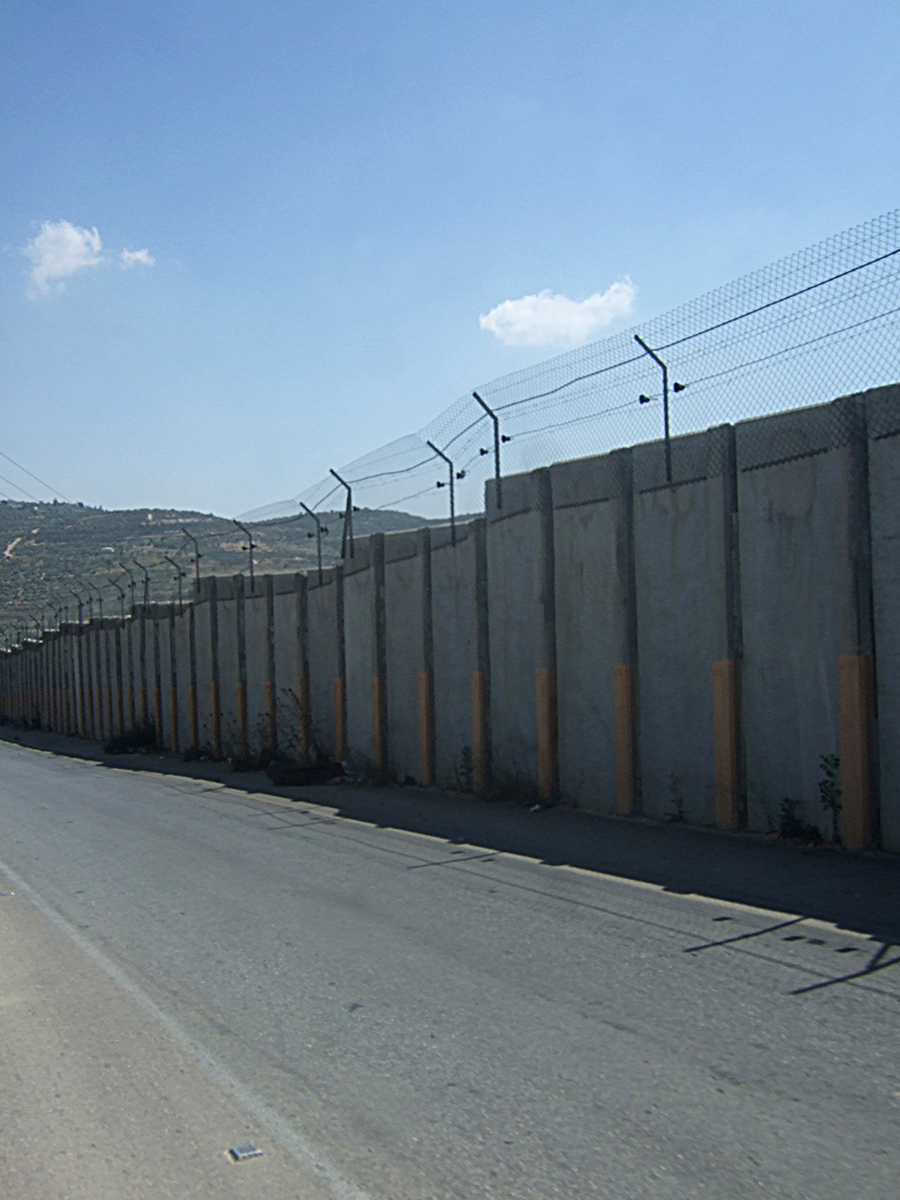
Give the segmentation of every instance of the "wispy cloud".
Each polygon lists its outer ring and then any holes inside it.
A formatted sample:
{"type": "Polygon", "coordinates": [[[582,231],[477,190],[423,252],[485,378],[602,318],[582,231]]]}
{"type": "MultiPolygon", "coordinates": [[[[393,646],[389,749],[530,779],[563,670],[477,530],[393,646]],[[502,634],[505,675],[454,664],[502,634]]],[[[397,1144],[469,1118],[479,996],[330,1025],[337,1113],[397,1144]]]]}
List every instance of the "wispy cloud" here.
{"type": "Polygon", "coordinates": [[[147,248],[134,250],[123,249],[120,254],[120,264],[123,269],[129,269],[137,265],[142,265],[150,267],[155,266],[155,260],[147,248]]]}
{"type": "Polygon", "coordinates": [[[562,294],[553,294],[549,289],[514,300],[506,300],[478,319],[480,326],[507,346],[573,346],[581,344],[597,334],[616,319],[632,313],[637,289],[630,279],[626,277],[614,283],[603,293],[596,293],[581,301],[575,301],[562,294]]]}
{"type": "MultiPolygon", "coordinates": [[[[31,261],[30,281],[27,294],[32,300],[64,290],[66,279],[80,271],[105,262],[108,266],[113,260],[112,252],[104,251],[98,228],[86,229],[65,220],[43,222],[39,233],[24,246],[23,253],[31,261]]],[[[122,249],[117,256],[121,269],[126,270],[138,266],[155,267],[155,259],[147,248],[135,250],[122,249]]]]}
{"type": "Polygon", "coordinates": [[[90,230],[64,220],[56,222],[44,222],[39,233],[24,247],[24,254],[32,261],[31,281],[28,291],[30,299],[45,295],[54,289],[62,291],[64,284],[60,281],[85,268],[97,265],[101,260],[102,242],[96,227],[90,230]]]}

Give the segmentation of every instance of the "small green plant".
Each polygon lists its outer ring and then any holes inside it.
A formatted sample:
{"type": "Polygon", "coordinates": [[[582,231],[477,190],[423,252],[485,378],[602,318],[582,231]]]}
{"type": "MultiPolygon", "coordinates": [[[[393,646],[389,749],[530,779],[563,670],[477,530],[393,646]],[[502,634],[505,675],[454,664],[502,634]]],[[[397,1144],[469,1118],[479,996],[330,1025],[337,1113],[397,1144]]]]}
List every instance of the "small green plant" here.
{"type": "Polygon", "coordinates": [[[677,777],[673,771],[668,777],[671,810],[667,818],[670,823],[682,823],[686,822],[686,817],[684,803],[677,777]]]}
{"type": "Polygon", "coordinates": [[[842,809],[842,791],[840,781],[840,757],[834,754],[820,755],[820,766],[823,773],[823,777],[818,784],[821,806],[824,811],[831,813],[832,827],[832,841],[837,844],[841,843],[839,820],[842,809]]]}

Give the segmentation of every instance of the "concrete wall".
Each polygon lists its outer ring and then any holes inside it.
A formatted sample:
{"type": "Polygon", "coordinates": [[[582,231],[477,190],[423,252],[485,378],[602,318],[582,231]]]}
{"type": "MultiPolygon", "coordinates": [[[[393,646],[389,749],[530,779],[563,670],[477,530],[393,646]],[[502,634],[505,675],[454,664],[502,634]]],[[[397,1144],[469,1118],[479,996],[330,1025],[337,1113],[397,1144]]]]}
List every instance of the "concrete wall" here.
{"type": "MultiPolygon", "coordinates": [[[[762,831],[779,829],[786,811],[830,839],[832,816],[822,808],[823,759],[840,758],[841,834],[847,845],[900,847],[900,386],[672,440],[670,467],[661,441],[504,479],[500,498],[489,485],[484,520],[360,539],[340,569],[258,579],[253,593],[241,578],[217,580],[218,652],[213,656],[211,584],[204,580],[194,608],[199,745],[210,749],[215,739],[209,684],[218,665],[222,754],[238,754],[238,598],[243,587],[248,753],[255,757],[271,739],[266,685],[273,670],[277,741],[281,751],[302,756],[305,731],[298,699],[308,691],[310,740],[323,754],[342,750],[338,717],[346,710],[346,750],[385,776],[487,791],[494,785],[603,811],[762,831]]],[[[51,635],[3,659],[3,705],[9,715],[28,720],[39,705],[42,722],[84,727],[81,707],[62,702],[90,674],[94,702],[87,726],[110,735],[108,694],[116,689],[117,620],[51,635]]],[[[172,732],[169,607],[153,604],[146,612],[146,657],[151,721],[159,675],[162,744],[191,745],[189,612],[174,619],[178,736],[172,732]]],[[[132,681],[140,713],[140,614],[122,629],[123,713],[132,681]]]]}
{"type": "Polygon", "coordinates": [[[387,685],[387,725],[389,769],[394,778],[422,780],[419,733],[419,676],[424,671],[423,652],[423,594],[425,565],[420,531],[388,534],[385,538],[385,586],[387,685]]]}
{"type": "Polygon", "coordinates": [[[278,746],[283,752],[297,755],[299,746],[298,674],[297,576],[287,575],[273,577],[273,607],[275,650],[275,690],[278,746]]]}
{"type": "Polygon", "coordinates": [[[221,723],[223,752],[228,756],[237,753],[237,720],[236,691],[238,675],[237,656],[236,609],[233,580],[227,578],[218,580],[218,623],[221,723]]]}
{"type": "Polygon", "coordinates": [[[308,592],[309,688],[311,719],[311,732],[313,743],[319,750],[330,754],[335,752],[335,680],[340,672],[338,630],[338,616],[336,594],[340,586],[335,569],[324,570],[321,587],[316,573],[312,572],[308,575],[308,592]]]}
{"type": "Polygon", "coordinates": [[[742,719],[746,758],[747,817],[749,828],[762,831],[778,828],[781,800],[798,800],[805,820],[828,832],[818,795],[821,755],[839,754],[837,664],[840,651],[840,592],[847,586],[846,565],[840,553],[839,527],[845,510],[843,492],[849,450],[836,439],[833,410],[810,409],[743,423],[736,427],[740,521],[740,561],[744,648],[742,691],[742,719]]]}
{"type": "Polygon", "coordinates": [[[257,578],[252,594],[247,582],[244,605],[246,629],[247,687],[247,707],[249,746],[251,754],[259,754],[266,744],[266,604],[262,578],[257,578]]]}
{"type": "Polygon", "coordinates": [[[431,531],[432,616],[435,713],[435,766],[437,786],[452,788],[470,785],[472,746],[471,673],[478,668],[475,579],[476,526],[474,522],[457,527],[455,546],[451,541],[449,527],[439,527],[431,531]]]}
{"type": "Polygon", "coordinates": [[[637,610],[638,693],[640,698],[639,754],[641,807],[645,816],[670,819],[682,815],[698,825],[715,823],[715,774],[713,724],[712,663],[725,657],[724,607],[719,601],[726,576],[722,541],[723,478],[717,459],[716,430],[672,441],[672,484],[666,483],[663,449],[659,444],[635,447],[633,467],[634,536],[637,610]]]}
{"type": "Polygon", "coordinates": [[[867,397],[868,452],[871,528],[874,638],[876,662],[876,685],[881,845],[886,849],[900,852],[900,623],[898,619],[900,590],[900,387],[890,387],[871,392],[867,397]]]}
{"type": "Polygon", "coordinates": [[[535,480],[531,474],[503,479],[502,508],[498,509],[492,488],[487,488],[487,570],[490,590],[489,629],[491,668],[491,715],[493,767],[499,777],[537,781],[537,727],[535,697],[535,631],[538,524],[535,480]]]}
{"type": "Polygon", "coordinates": [[[374,763],[375,755],[373,716],[372,684],[375,673],[375,650],[374,577],[372,548],[368,541],[357,539],[354,557],[346,560],[344,571],[344,613],[346,654],[348,742],[351,749],[368,763],[374,763]]]}
{"type": "Polygon", "coordinates": [[[624,495],[615,457],[606,456],[556,465],[551,469],[555,531],[557,644],[560,703],[559,721],[560,791],[579,805],[609,813],[615,812],[615,724],[613,678],[615,664],[628,662],[627,575],[630,566],[627,558],[625,508],[631,501],[631,494],[624,495]]]}

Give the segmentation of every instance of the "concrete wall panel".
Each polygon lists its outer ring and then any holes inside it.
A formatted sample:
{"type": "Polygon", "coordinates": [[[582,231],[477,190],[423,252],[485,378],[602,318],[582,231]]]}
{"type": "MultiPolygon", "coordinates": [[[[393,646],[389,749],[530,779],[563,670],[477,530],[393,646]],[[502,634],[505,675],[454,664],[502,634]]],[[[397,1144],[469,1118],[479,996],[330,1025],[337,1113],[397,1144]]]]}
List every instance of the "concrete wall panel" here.
{"type": "Polygon", "coordinates": [[[226,756],[235,754],[237,750],[237,722],[236,691],[238,676],[237,659],[236,609],[231,579],[218,580],[219,593],[218,612],[221,724],[223,752],[226,756]]]}
{"type": "Polygon", "coordinates": [[[419,553],[420,536],[418,532],[403,532],[385,535],[385,573],[388,757],[390,774],[397,779],[421,779],[419,744],[418,690],[422,661],[423,628],[422,611],[423,600],[422,559],[419,553]]]}
{"type": "Polygon", "coordinates": [[[560,780],[562,797],[581,806],[611,813],[615,810],[615,767],[613,667],[624,659],[622,646],[625,638],[620,553],[623,498],[616,495],[608,456],[552,467],[556,577],[556,616],[559,710],[560,780]]]}
{"type": "Polygon", "coordinates": [[[828,416],[814,409],[780,415],[736,426],[739,480],[741,590],[744,644],[742,714],[746,758],[748,825],[752,830],[778,829],[782,799],[799,801],[801,818],[830,835],[830,824],[819,803],[820,756],[839,753],[838,728],[837,663],[841,650],[838,533],[846,511],[847,447],[832,449],[828,416]]]}
{"type": "Polygon", "coordinates": [[[299,714],[297,696],[298,657],[297,652],[297,595],[294,575],[282,575],[274,577],[275,675],[275,688],[277,712],[277,728],[279,748],[286,753],[296,756],[298,749],[299,714]]]}
{"type": "Polygon", "coordinates": [[[368,763],[374,762],[373,713],[372,686],[375,656],[373,603],[374,597],[374,573],[370,563],[370,548],[368,539],[357,539],[354,558],[346,561],[344,586],[345,602],[345,630],[346,648],[348,744],[351,752],[361,756],[368,763]]]}
{"type": "Polygon", "coordinates": [[[195,632],[197,667],[197,693],[199,740],[201,749],[205,752],[211,751],[213,738],[210,702],[211,661],[210,642],[210,604],[208,600],[202,599],[195,603],[195,632]]]}
{"type": "Polygon", "coordinates": [[[900,435],[900,387],[890,387],[871,393],[867,396],[869,444],[869,486],[871,521],[874,633],[877,662],[877,709],[879,788],[881,808],[881,844],[886,849],[900,852],[900,601],[900,435]]]}
{"type": "MultiPolygon", "coordinates": [[[[491,710],[494,771],[498,778],[510,776],[536,780],[537,762],[535,621],[537,608],[536,588],[539,516],[534,509],[533,482],[530,474],[503,479],[503,510],[488,509],[487,545],[491,668],[491,710]]],[[[489,501],[494,489],[487,488],[489,501]]]]}
{"type": "Polygon", "coordinates": [[[462,526],[457,532],[457,545],[450,545],[449,531],[442,528],[432,531],[432,592],[435,713],[435,757],[437,786],[451,788],[470,787],[472,740],[471,704],[471,671],[477,667],[475,591],[475,539],[470,527],[462,526]]]}
{"type": "Polygon", "coordinates": [[[323,571],[323,585],[319,586],[316,573],[308,574],[309,668],[311,731],[313,742],[323,753],[332,754],[335,748],[334,683],[339,671],[338,657],[336,592],[338,587],[334,571],[323,571]]]}

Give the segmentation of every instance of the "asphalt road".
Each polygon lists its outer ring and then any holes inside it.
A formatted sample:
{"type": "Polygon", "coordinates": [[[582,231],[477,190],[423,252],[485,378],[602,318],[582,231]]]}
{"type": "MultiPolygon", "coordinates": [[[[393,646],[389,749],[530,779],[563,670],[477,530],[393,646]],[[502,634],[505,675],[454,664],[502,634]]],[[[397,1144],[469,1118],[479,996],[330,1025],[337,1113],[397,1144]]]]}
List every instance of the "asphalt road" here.
{"type": "Polygon", "coordinates": [[[299,804],[174,775],[134,773],[0,743],[0,884],[0,955],[0,1192],[11,1200],[202,1195],[396,1200],[586,1198],[896,1200],[900,1175],[900,950],[866,933],[706,897],[339,816],[336,788],[310,789],[299,804]],[[257,1142],[263,1157],[229,1164],[226,1148],[244,1139],[257,1142]]]}

